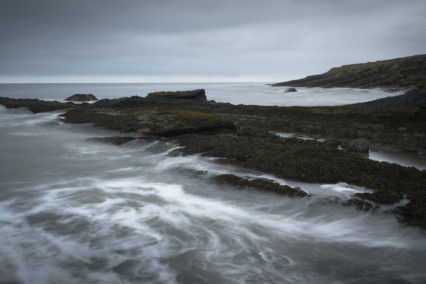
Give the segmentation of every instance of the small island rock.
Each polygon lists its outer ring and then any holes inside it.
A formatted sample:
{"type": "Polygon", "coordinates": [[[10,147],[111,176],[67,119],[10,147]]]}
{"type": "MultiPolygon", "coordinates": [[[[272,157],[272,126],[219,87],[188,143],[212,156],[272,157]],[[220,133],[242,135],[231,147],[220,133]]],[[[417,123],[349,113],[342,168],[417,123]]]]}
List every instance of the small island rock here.
{"type": "Polygon", "coordinates": [[[296,88],[292,88],[294,87],[290,88],[287,88],[285,91],[285,93],[293,92],[297,92],[296,88]]]}
{"type": "Polygon", "coordinates": [[[87,101],[94,101],[99,100],[92,94],[74,94],[66,99],[66,101],[84,102],[87,101]]]}

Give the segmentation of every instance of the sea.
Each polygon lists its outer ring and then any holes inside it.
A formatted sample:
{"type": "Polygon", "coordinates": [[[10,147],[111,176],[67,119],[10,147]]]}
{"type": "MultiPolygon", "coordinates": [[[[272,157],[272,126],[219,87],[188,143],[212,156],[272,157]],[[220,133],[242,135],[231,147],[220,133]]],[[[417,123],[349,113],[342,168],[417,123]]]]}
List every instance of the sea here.
{"type": "MultiPolygon", "coordinates": [[[[346,200],[356,193],[370,190],[348,184],[315,184],[286,180],[260,172],[220,164],[216,159],[195,155],[183,156],[175,153],[179,146],[169,142],[135,140],[118,147],[92,138],[115,136],[122,134],[87,124],[77,125],[63,123],[60,118],[61,111],[34,114],[25,109],[7,109],[0,105],[0,284],[104,283],[375,283],[426,283],[426,232],[400,223],[390,211],[396,206],[385,206],[373,212],[359,212],[355,208],[339,206],[337,201],[346,200]],[[213,182],[215,176],[229,173],[248,178],[266,178],[284,185],[297,186],[312,195],[307,198],[292,198],[254,190],[242,190],[213,182]]],[[[208,100],[233,103],[288,106],[335,105],[365,101],[399,94],[375,90],[341,89],[298,89],[297,93],[285,93],[285,88],[273,88],[263,83],[182,84],[0,84],[0,96],[19,98],[35,98],[61,101],[74,93],[92,93],[100,99],[135,95],[142,96],[154,91],[205,89],[208,100]]]]}

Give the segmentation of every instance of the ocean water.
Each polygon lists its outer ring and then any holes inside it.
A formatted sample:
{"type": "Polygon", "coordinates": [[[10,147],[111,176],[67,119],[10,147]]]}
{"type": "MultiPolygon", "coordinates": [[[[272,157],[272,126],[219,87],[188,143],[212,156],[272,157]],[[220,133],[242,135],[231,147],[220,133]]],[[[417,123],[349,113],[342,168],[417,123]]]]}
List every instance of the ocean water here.
{"type": "Polygon", "coordinates": [[[206,89],[207,100],[214,100],[218,102],[225,102],[235,104],[257,105],[298,106],[331,106],[362,102],[402,94],[398,92],[389,93],[379,89],[372,89],[368,90],[362,89],[340,88],[297,88],[298,92],[292,93],[285,93],[286,87],[271,87],[265,83],[150,83],[138,84],[133,84],[0,84],[0,97],[23,98],[33,98],[62,101],[73,94],[80,93],[93,93],[98,99],[107,98],[113,98],[131,96],[135,95],[145,97],[149,92],[166,91],[178,91],[200,89],[206,89]]]}
{"type": "Polygon", "coordinates": [[[308,184],[280,179],[260,173],[218,164],[214,159],[197,156],[181,156],[176,153],[176,145],[159,141],[155,142],[135,141],[119,146],[98,142],[91,138],[114,136],[118,133],[86,125],[63,124],[59,118],[60,112],[33,114],[23,109],[6,109],[0,105],[0,283],[52,284],[59,283],[298,283],[426,283],[426,233],[420,229],[404,226],[389,212],[390,206],[371,213],[361,213],[352,208],[343,208],[335,203],[336,199],[345,200],[355,193],[369,190],[345,184],[308,184]],[[218,185],[212,180],[216,175],[230,173],[250,178],[265,177],[280,183],[299,187],[313,195],[309,198],[297,199],[251,190],[242,191],[229,186],[218,185]]]}

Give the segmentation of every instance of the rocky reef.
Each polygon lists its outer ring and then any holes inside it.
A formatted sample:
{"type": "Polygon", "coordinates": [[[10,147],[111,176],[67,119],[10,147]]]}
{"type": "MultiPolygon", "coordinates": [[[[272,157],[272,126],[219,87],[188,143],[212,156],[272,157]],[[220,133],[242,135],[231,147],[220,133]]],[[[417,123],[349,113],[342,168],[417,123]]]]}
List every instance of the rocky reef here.
{"type": "Polygon", "coordinates": [[[381,61],[358,64],[345,65],[340,67],[331,68],[328,72],[318,75],[314,75],[301,79],[278,83],[271,85],[277,87],[282,86],[305,87],[326,87],[371,88],[382,88],[391,90],[426,89],[426,54],[381,61]]]}
{"type": "MultiPolygon", "coordinates": [[[[370,193],[357,194],[349,200],[341,202],[342,206],[352,206],[364,210],[371,210],[384,205],[394,204],[393,212],[405,223],[426,228],[426,171],[370,160],[348,150],[363,151],[368,147],[382,145],[405,151],[419,153],[426,152],[426,112],[420,105],[423,98],[422,91],[414,91],[406,94],[398,100],[415,102],[403,106],[393,103],[393,98],[384,101],[333,107],[287,107],[232,105],[204,100],[205,91],[161,92],[145,97],[133,97],[100,100],[92,104],[79,104],[0,98],[0,104],[10,108],[25,107],[34,112],[64,110],[63,121],[69,123],[91,123],[98,126],[123,132],[123,137],[95,139],[119,145],[133,139],[159,139],[171,141],[181,146],[180,154],[198,154],[220,158],[217,162],[229,164],[274,175],[280,178],[313,183],[337,183],[342,182],[370,189],[370,193]],[[299,133],[312,137],[323,138],[325,142],[280,137],[273,133],[299,133]]],[[[265,179],[248,179],[232,175],[223,175],[215,178],[216,182],[230,185],[243,189],[255,188],[298,198],[310,198],[302,190],[281,185],[265,179]]]]}

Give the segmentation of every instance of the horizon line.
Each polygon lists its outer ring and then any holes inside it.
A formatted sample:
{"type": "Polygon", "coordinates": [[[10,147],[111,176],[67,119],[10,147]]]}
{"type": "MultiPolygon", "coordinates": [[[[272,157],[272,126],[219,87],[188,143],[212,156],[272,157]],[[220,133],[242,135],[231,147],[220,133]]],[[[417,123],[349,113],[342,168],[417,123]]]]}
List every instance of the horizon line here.
{"type": "Polygon", "coordinates": [[[300,76],[294,75],[290,76],[286,75],[262,76],[195,76],[181,76],[177,75],[175,76],[86,76],[7,76],[0,76],[0,84],[67,84],[100,83],[109,83],[113,84],[126,83],[132,83],[136,84],[147,83],[158,83],[162,84],[169,83],[272,83],[281,82],[293,79],[300,78],[300,76]]]}

